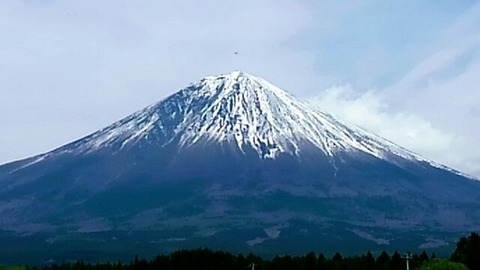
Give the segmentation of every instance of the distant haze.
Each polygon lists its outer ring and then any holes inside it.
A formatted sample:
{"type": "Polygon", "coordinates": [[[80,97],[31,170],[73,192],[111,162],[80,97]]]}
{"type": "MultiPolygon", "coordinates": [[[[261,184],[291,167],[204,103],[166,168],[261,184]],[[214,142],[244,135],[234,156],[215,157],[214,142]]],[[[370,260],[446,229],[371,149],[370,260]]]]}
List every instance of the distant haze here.
{"type": "Polygon", "coordinates": [[[159,1],[147,0],[138,2],[118,1],[5,0],[0,2],[0,164],[47,151],[93,132],[184,87],[189,83],[208,75],[226,73],[239,69],[263,77],[293,94],[316,103],[322,109],[345,121],[362,126],[424,156],[476,176],[480,178],[480,75],[480,4],[473,1],[340,1],[295,1],[291,0],[243,1],[159,1]]]}

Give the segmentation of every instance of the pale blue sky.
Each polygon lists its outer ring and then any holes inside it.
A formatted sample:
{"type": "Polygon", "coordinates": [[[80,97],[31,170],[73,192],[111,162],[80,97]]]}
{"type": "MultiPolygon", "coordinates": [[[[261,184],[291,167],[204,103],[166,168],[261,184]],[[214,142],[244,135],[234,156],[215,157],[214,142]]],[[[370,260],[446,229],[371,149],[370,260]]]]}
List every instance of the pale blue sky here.
{"type": "Polygon", "coordinates": [[[253,0],[238,1],[218,0],[195,1],[191,0],[167,1],[84,0],[80,1],[45,0],[2,0],[0,7],[0,164],[49,150],[86,135],[134,111],[159,100],[203,76],[224,73],[237,69],[261,76],[300,97],[314,100],[325,110],[345,120],[365,127],[427,157],[480,177],[480,124],[480,74],[480,5],[475,1],[451,0],[437,1],[335,1],[253,0]]]}
{"type": "Polygon", "coordinates": [[[443,36],[446,29],[465,13],[474,2],[470,1],[354,1],[359,3],[342,4],[337,8],[332,8],[333,4],[328,3],[324,4],[318,3],[311,7],[314,23],[299,36],[299,40],[292,42],[299,47],[303,47],[316,51],[315,60],[315,67],[319,74],[323,74],[327,78],[324,82],[325,86],[337,83],[349,83],[364,88],[374,87],[378,88],[385,87],[394,83],[406,73],[418,62],[429,55],[430,51],[443,36]]]}

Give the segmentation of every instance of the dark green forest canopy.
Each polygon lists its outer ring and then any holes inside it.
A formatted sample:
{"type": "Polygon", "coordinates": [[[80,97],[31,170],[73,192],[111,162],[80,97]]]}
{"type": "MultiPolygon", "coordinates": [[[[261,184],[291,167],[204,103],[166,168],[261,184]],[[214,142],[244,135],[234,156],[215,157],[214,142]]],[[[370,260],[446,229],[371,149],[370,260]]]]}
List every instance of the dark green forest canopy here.
{"type": "MultiPolygon", "coordinates": [[[[233,254],[221,251],[214,251],[207,249],[197,249],[195,250],[181,250],[168,255],[160,255],[150,260],[143,259],[136,256],[131,262],[127,263],[118,262],[112,263],[103,263],[91,264],[79,261],[74,263],[52,264],[41,267],[28,267],[29,270],[139,270],[159,270],[163,269],[170,270],[202,269],[215,270],[225,269],[238,270],[252,269],[253,265],[256,270],[280,269],[296,269],[300,270],[321,269],[331,269],[346,270],[351,269],[390,270],[403,270],[406,266],[406,262],[400,253],[396,252],[390,254],[383,252],[376,256],[369,252],[361,256],[345,257],[337,253],[329,259],[321,253],[317,254],[312,252],[302,256],[295,256],[285,255],[277,256],[270,260],[251,254],[247,255],[237,254],[233,254]]],[[[425,253],[413,255],[409,262],[410,269],[414,269],[423,263],[431,260],[432,255],[430,256],[425,253]]]]}
{"type": "Polygon", "coordinates": [[[464,264],[456,262],[454,262],[444,259],[442,260],[438,259],[434,259],[424,263],[419,267],[418,266],[417,270],[468,270],[468,269],[464,264]]]}
{"type": "Polygon", "coordinates": [[[468,266],[469,269],[476,269],[476,270],[480,269],[480,237],[478,233],[474,232],[467,237],[461,237],[456,246],[456,250],[454,252],[451,256],[451,260],[453,261],[462,263],[468,266]]]}
{"type": "MultiPolygon", "coordinates": [[[[196,249],[194,250],[182,250],[166,255],[160,255],[150,260],[144,259],[137,256],[131,261],[127,263],[117,262],[100,263],[92,264],[80,261],[72,263],[50,264],[43,266],[22,266],[5,268],[0,266],[0,270],[163,270],[172,270],[203,269],[214,270],[218,269],[243,270],[247,269],[266,270],[285,270],[289,269],[306,270],[321,269],[330,270],[401,270],[406,269],[407,260],[405,255],[398,252],[390,254],[384,251],[375,255],[370,252],[359,256],[345,257],[338,252],[330,258],[321,253],[317,254],[313,252],[301,256],[279,255],[269,260],[253,254],[245,255],[207,249],[196,249]]],[[[469,236],[460,238],[455,251],[451,256],[451,260],[445,259],[437,259],[434,253],[429,255],[424,251],[419,254],[409,254],[409,268],[421,270],[479,270],[480,260],[480,238],[477,233],[473,233],[469,236]]]]}

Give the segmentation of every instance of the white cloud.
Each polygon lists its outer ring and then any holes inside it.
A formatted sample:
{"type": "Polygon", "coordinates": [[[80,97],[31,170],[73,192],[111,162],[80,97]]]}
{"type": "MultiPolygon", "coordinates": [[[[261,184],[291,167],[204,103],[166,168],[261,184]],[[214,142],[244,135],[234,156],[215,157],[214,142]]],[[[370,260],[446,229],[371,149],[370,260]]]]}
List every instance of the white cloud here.
{"type": "Polygon", "coordinates": [[[480,92],[477,87],[480,83],[480,4],[473,5],[444,30],[436,42],[426,47],[429,52],[392,85],[374,90],[365,91],[346,85],[325,89],[316,101],[325,111],[329,111],[346,121],[359,125],[424,156],[475,176],[480,177],[480,112],[480,92]]]}
{"type": "Polygon", "coordinates": [[[476,138],[465,136],[462,131],[445,129],[444,126],[434,124],[425,118],[413,113],[392,111],[388,104],[377,92],[372,90],[361,94],[348,85],[331,87],[325,90],[318,96],[310,100],[322,110],[329,112],[344,122],[357,125],[375,133],[419,154],[425,157],[478,177],[480,176],[480,153],[476,150],[480,148],[480,141],[476,138]]]}
{"type": "Polygon", "coordinates": [[[389,111],[388,103],[381,99],[379,94],[372,90],[361,94],[348,85],[337,86],[324,90],[321,94],[310,101],[317,105],[321,110],[329,112],[338,118],[348,123],[357,125],[388,139],[406,148],[430,158],[435,159],[442,156],[451,146],[453,141],[453,135],[445,132],[436,127],[433,127],[432,124],[416,115],[403,112],[393,112],[389,111]]]}

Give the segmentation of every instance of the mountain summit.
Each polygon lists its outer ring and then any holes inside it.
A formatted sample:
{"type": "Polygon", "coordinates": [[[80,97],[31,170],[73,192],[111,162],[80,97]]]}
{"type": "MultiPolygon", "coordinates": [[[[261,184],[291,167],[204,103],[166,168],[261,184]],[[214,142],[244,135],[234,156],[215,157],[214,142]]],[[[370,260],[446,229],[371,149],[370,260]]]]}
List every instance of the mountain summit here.
{"type": "Polygon", "coordinates": [[[304,252],[314,250],[363,252],[367,249],[441,248],[456,240],[460,233],[475,229],[480,221],[480,183],[446,167],[425,159],[387,140],[356,127],[346,125],[261,78],[239,71],[228,74],[206,77],[167,98],[86,137],[44,154],[0,166],[0,240],[26,243],[32,253],[43,259],[56,253],[59,259],[85,259],[98,260],[106,257],[131,256],[133,252],[149,254],[181,248],[204,247],[224,248],[234,251],[257,251],[268,254],[304,252]],[[59,252],[72,243],[76,243],[70,253],[59,252]],[[135,243],[139,250],[126,249],[135,243]],[[107,254],[114,246],[115,254],[107,254]],[[346,239],[353,244],[344,246],[346,239]]]}
{"type": "Polygon", "coordinates": [[[54,152],[88,153],[103,148],[116,148],[120,149],[138,144],[150,144],[162,147],[174,143],[181,148],[187,148],[195,144],[216,143],[226,145],[231,144],[241,152],[255,151],[261,159],[272,159],[282,154],[300,155],[302,151],[316,149],[331,157],[338,151],[360,151],[383,159],[392,154],[411,159],[425,160],[419,156],[404,149],[380,137],[362,130],[357,127],[344,125],[331,116],[292,96],[285,91],[265,80],[241,71],[235,71],[229,74],[205,77],[162,101],[137,112],[122,120],[73,144],[54,152]]]}

